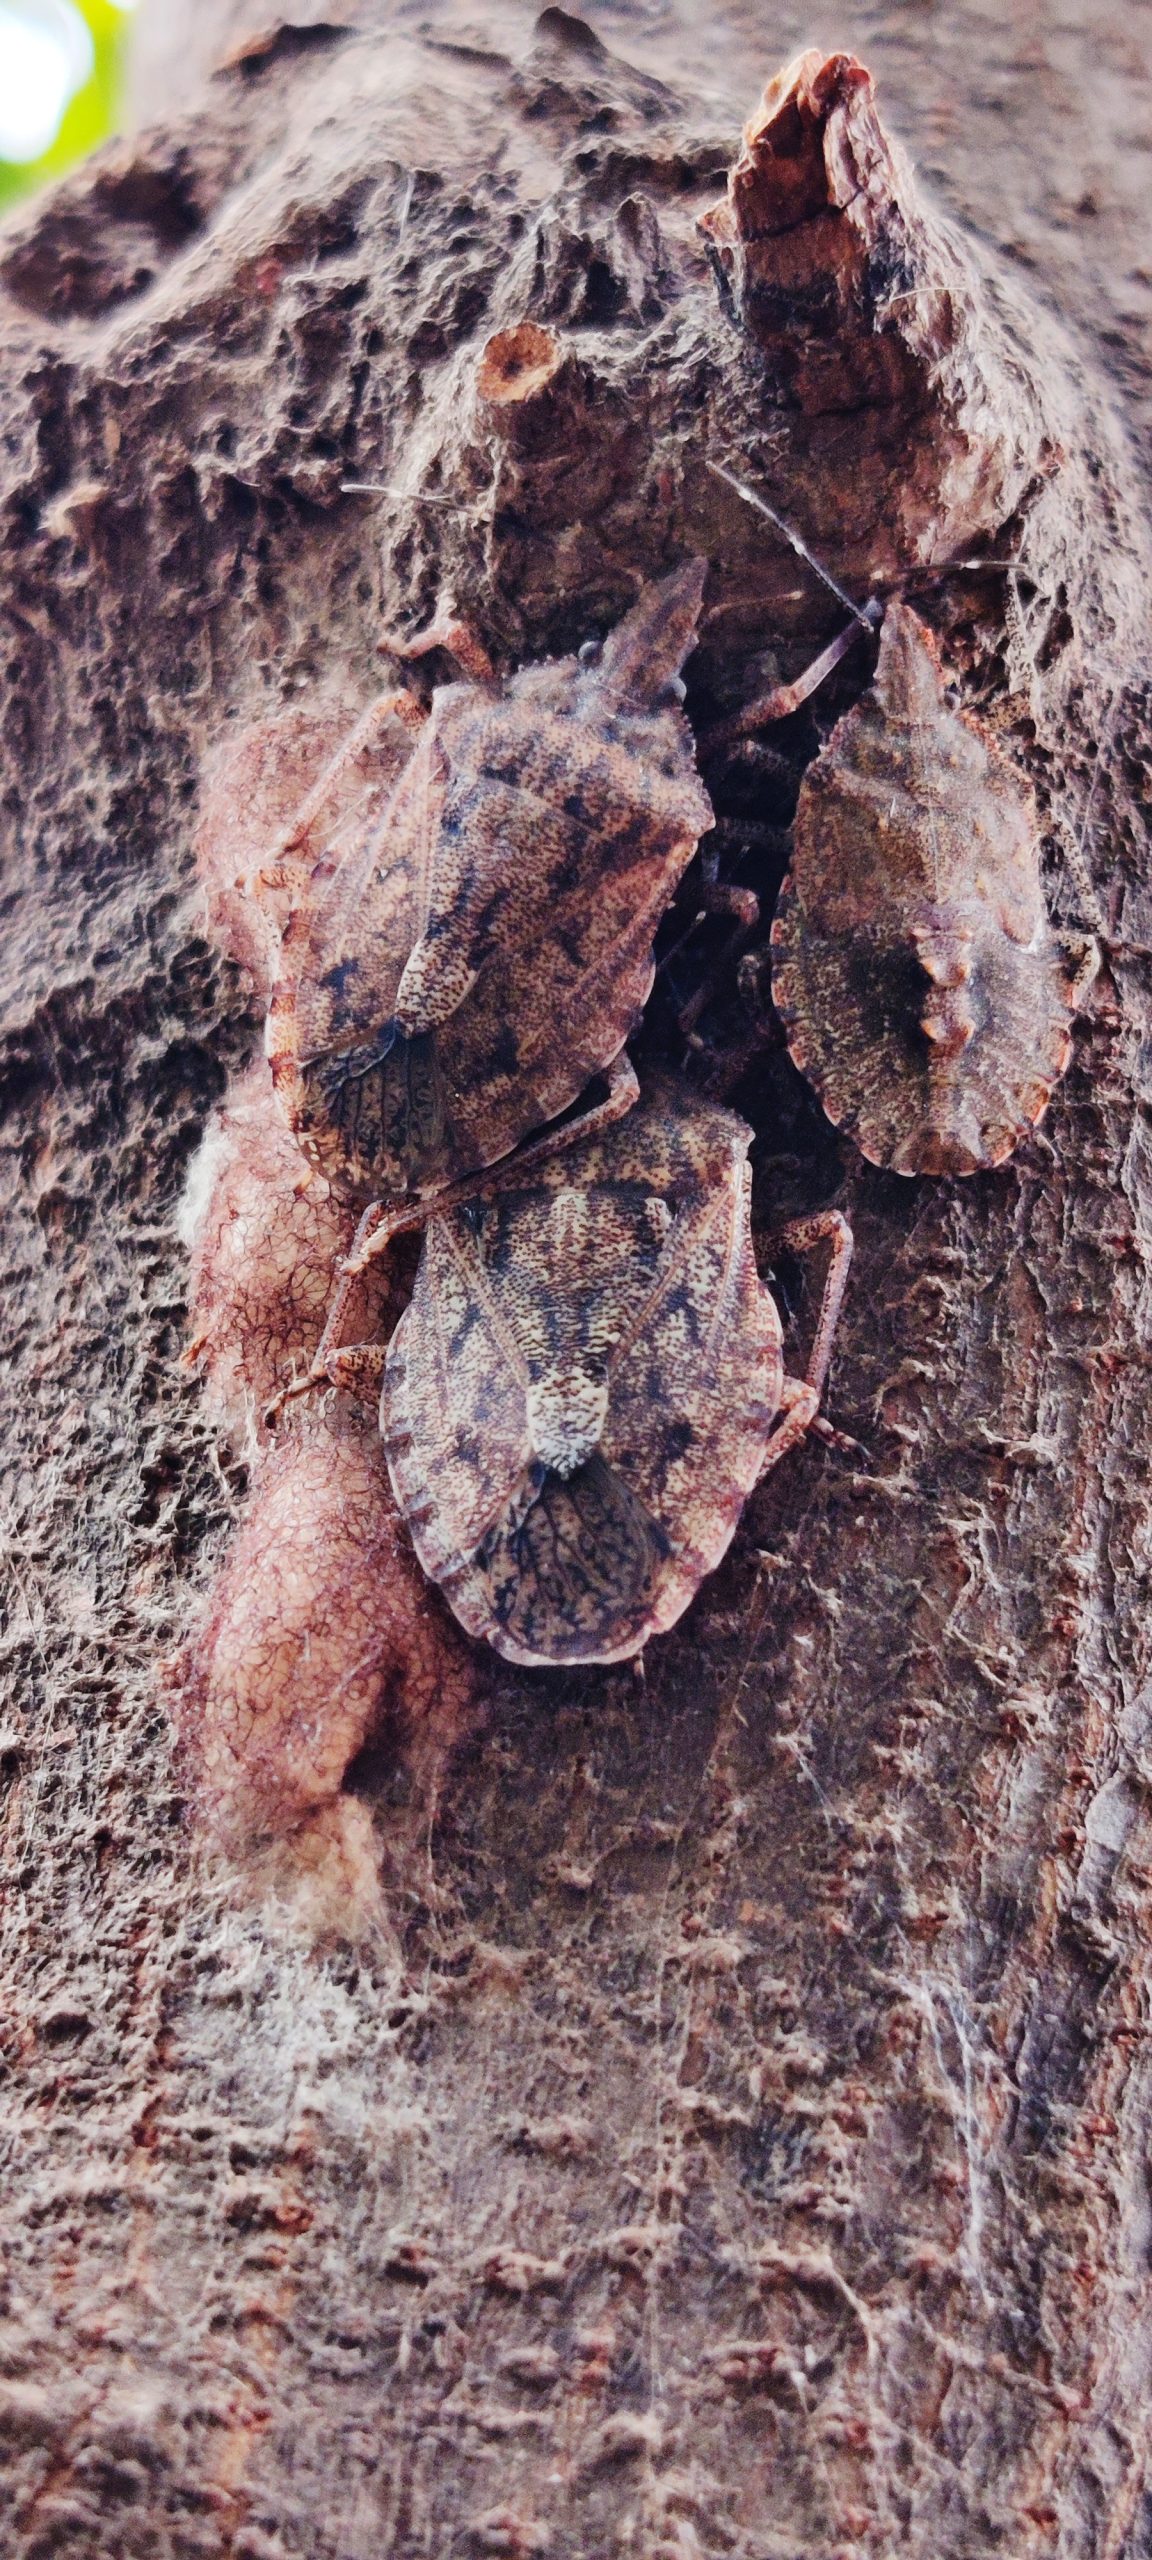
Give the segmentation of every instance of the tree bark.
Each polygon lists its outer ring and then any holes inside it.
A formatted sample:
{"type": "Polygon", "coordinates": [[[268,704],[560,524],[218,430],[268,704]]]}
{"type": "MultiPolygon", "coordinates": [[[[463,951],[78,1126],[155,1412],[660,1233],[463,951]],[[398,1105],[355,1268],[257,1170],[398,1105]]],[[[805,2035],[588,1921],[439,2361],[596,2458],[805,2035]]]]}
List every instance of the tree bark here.
{"type": "MultiPolygon", "coordinates": [[[[4,1980],[6,2189],[0,2480],[6,2552],[282,2560],[480,2552],[874,2560],[1134,2560],[1149,2551],[1149,1724],[1148,1137],[1147,554],[1133,450],[1148,426],[1152,283],[1142,231],[1149,78],[1119,7],[1039,31],[1030,12],[851,19],[919,170],[908,219],[848,188],[842,218],[870,278],[898,228],[916,312],[884,319],[885,376],[829,412],[804,384],[822,320],[760,324],[775,277],[716,218],[746,119],[790,38],[752,9],[526,13],[372,7],[267,13],[233,4],[198,11],[196,46],[234,56],[183,114],[161,10],[146,29],[140,105],[168,119],[104,153],[0,236],[6,930],[0,965],[7,1288],[4,1980]],[[180,1358],[188,1278],[175,1207],[208,1115],[259,1047],[249,983],[204,933],[191,852],[200,777],[222,736],[316,690],[367,701],[381,634],[459,606],[506,666],[607,628],[646,574],[700,549],[714,568],[696,698],[722,712],[750,694],[765,652],[792,674],[838,619],[782,542],[706,469],[709,457],[774,473],[803,531],[853,584],[1007,544],[1019,574],[924,590],[959,677],[1043,796],[1053,909],[1082,925],[1088,865],[1106,954],[1072,1068],[1036,1138],[1001,1170],[962,1183],[899,1179],[838,1148],[778,1051],[752,1080],[766,1212],[844,1206],[859,1248],[833,1382],[834,1419],[868,1447],[866,1468],[809,1445],[755,1497],[729,1559],[645,1670],[494,1676],[441,1788],[422,1887],[397,1882],[383,1923],[313,1943],[205,1869],[173,1751],[164,1669],[203,1606],[243,1514],[245,1479],[180,1358]],[[500,405],[481,351],[526,318],[554,334],[560,361],[539,401],[500,405]]],[[[386,1736],[348,1779],[381,1850],[408,1817],[411,1769],[386,1736]]]]}

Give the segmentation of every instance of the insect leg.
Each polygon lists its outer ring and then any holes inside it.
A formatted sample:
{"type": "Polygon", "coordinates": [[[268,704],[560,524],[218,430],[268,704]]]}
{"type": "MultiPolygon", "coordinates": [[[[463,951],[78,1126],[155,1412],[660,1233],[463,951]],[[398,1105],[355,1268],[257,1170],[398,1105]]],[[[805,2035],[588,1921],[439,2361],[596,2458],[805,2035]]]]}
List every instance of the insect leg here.
{"type": "Polygon", "coordinates": [[[754,891],[718,881],[714,873],[718,855],[714,852],[710,857],[711,877],[706,875],[701,895],[701,909],[707,913],[727,913],[736,919],[734,930],[693,995],[677,1016],[680,1032],[694,1044],[695,1024],[729,966],[744,948],[760,922],[760,901],[754,891]]]}
{"type": "Polygon", "coordinates": [[[500,1188],[506,1167],[508,1181],[517,1182],[523,1169],[532,1168],[564,1151],[571,1145],[585,1140],[626,1115],[639,1099],[639,1082],[627,1049],[622,1049],[603,1071],[608,1090],[605,1100],[519,1149],[484,1178],[500,1188]]]}
{"type": "Polygon", "coordinates": [[[380,696],[362,715],[333,756],[329,758],[258,875],[261,889],[287,889],[298,895],[306,888],[318,853],[325,848],[314,840],[331,800],[348,770],[377,751],[379,736],[391,718],[397,718],[409,732],[421,727],[428,713],[414,694],[402,688],[380,696]]]}
{"type": "MultiPolygon", "coordinates": [[[[778,1243],[799,1254],[828,1241],[832,1249],[816,1331],[804,1383],[817,1399],[803,1428],[828,1445],[858,1459],[868,1457],[861,1444],[849,1435],[836,1431],[816,1410],[826,1377],[853,1251],[853,1236],[846,1220],[838,1211],[824,1211],[793,1221],[761,1240],[766,1248],[778,1243]]],[[[775,1451],[768,1463],[775,1464],[780,1451],[775,1451]]],[[[774,1450],[775,1432],[768,1448],[774,1450]]]]}
{"type": "Polygon", "coordinates": [[[767,1250],[777,1243],[800,1255],[822,1244],[830,1243],[831,1253],[818,1322],[806,1372],[806,1382],[815,1392],[818,1400],[827,1375],[833,1341],[841,1309],[853,1251],[853,1235],[847,1221],[840,1212],[827,1210],[790,1222],[763,1240],[767,1250]]]}
{"type": "Polygon", "coordinates": [[[387,1345],[379,1343],[337,1346],[328,1353],[322,1377],[310,1379],[309,1384],[330,1384],[342,1388],[361,1378],[379,1379],[383,1372],[387,1356],[387,1345]]]}
{"type": "MultiPolygon", "coordinates": [[[[666,976],[693,937],[705,915],[717,906],[712,894],[719,886],[719,866],[725,846],[731,842],[739,859],[749,852],[776,852],[787,843],[781,832],[753,820],[719,817],[701,847],[701,864],[703,883],[696,910],[676,939],[663,953],[657,965],[657,976],[666,976]]],[[[736,911],[730,904],[728,886],[725,882],[721,911],[736,911]]],[[[756,893],[736,889],[732,894],[742,900],[756,893]]]]}
{"type": "Polygon", "coordinates": [[[1102,953],[1099,943],[1093,938],[1081,944],[1065,946],[1073,972],[1068,989],[1069,1004],[1073,1012],[1079,1012],[1088,993],[1102,968],[1102,953]]]}
{"type": "Polygon", "coordinates": [[[818,1399],[815,1392],[807,1383],[785,1376],[780,1391],[779,1415],[764,1449],[760,1470],[759,1481],[805,1437],[816,1419],[818,1399]]]}
{"type": "Polygon", "coordinates": [[[356,1272],[364,1266],[353,1258],[365,1249],[384,1216],[381,1203],[370,1204],[358,1223],[349,1256],[337,1265],[337,1278],[326,1312],[324,1326],[307,1376],[284,1388],[268,1407],[264,1420],[270,1425],[286,1404],[327,1384],[345,1384],[353,1376],[380,1373],[387,1350],[383,1344],[340,1345],[339,1336],[354,1288],[356,1272]]]}
{"type": "Polygon", "coordinates": [[[841,661],[860,635],[863,621],[857,620],[846,626],[796,679],[764,692],[728,718],[701,731],[696,739],[701,753],[709,753],[746,737],[763,724],[788,717],[804,703],[841,661]]]}
{"type": "MultiPolygon", "coordinates": [[[[312,866],[304,861],[279,860],[261,867],[256,876],[257,892],[287,892],[294,900],[302,894],[310,882],[312,866]]],[[[245,884],[241,881],[236,884],[241,889],[245,884]]]]}
{"type": "Polygon", "coordinates": [[[413,638],[407,639],[395,634],[386,634],[378,644],[380,653],[408,661],[441,648],[454,658],[465,676],[478,683],[494,682],[495,671],[490,657],[482,642],[467,621],[447,608],[441,608],[431,623],[413,638]]]}
{"type": "Polygon", "coordinates": [[[577,1142],[582,1141],[627,1113],[639,1098],[639,1083],[628,1053],[623,1049],[604,1071],[609,1090],[604,1102],[517,1150],[493,1166],[469,1176],[435,1194],[386,1214],[379,1212],[378,1221],[369,1232],[364,1220],[341,1271],[350,1279],[386,1250],[396,1235],[424,1224],[428,1218],[474,1199],[492,1197],[505,1187],[518,1187],[525,1174],[577,1142]]]}

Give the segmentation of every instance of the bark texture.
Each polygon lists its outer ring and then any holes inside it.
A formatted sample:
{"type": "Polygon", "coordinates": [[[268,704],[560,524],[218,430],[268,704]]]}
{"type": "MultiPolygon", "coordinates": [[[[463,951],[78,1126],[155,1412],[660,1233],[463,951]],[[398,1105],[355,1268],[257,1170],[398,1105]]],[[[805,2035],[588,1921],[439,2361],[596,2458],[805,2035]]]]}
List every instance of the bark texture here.
{"type": "MultiPolygon", "coordinates": [[[[977,253],[891,161],[867,91],[840,73],[803,104],[802,200],[785,220],[757,165],[728,197],[742,124],[796,32],[785,18],[650,11],[486,15],[482,31],[444,8],[341,11],[259,38],[189,111],[106,153],[0,237],[5,934],[0,960],[5,1223],[4,2181],[0,2460],[4,2551],[177,2560],[349,2560],[483,2552],[716,2560],[1133,2560],[1152,2552],[1148,1940],[1152,1887],[1147,1278],[1152,1229],[1145,547],[1134,466],[1102,385],[1109,368],[1147,423],[1151,308],[1135,141],[1149,91],[1122,14],[1038,36],[1032,18],[854,14],[849,28],[918,157],[1007,258],[977,253]],[[974,551],[1017,564],[923,591],[951,668],[1042,798],[1054,914],[1084,923],[1084,849],[1108,960],[1048,1120],[1008,1167],[961,1183],[901,1180],[842,1153],[779,1052],[753,1080],[766,1212],[845,1206],[859,1247],[833,1390],[835,1418],[871,1449],[870,1473],[811,1447],[770,1480],[688,1620],[633,1673],[493,1674],[485,1711],[440,1786],[419,1890],[407,1870],[368,1935],[314,1945],[214,1886],[192,1852],[161,1673],[207,1593],[242,1511],[243,1479],[179,1358],[188,1281],[176,1206],[204,1122],[258,1042],[245,977],[214,957],[192,887],[196,793],[224,731],[320,689],[356,709],[377,686],[379,635],[460,607],[505,666],[609,627],[645,577],[698,549],[714,569],[690,709],[716,719],[830,635],[838,612],[707,460],[743,468],[856,585],[974,551]]],[[[387,1739],[353,1768],[357,1852],[404,1829],[413,1770],[387,1739]]],[[[236,7],[201,14],[229,42],[261,35],[236,7]]],[[[151,104],[171,99],[158,16],[151,104]]]]}

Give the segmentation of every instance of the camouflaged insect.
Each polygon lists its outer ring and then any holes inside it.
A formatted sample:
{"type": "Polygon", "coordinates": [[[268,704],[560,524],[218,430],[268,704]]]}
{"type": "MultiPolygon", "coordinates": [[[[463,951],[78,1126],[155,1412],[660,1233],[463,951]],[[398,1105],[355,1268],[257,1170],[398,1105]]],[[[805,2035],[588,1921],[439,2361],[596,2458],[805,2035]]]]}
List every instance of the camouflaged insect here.
{"type": "Polygon", "coordinates": [[[425,1570],[443,1589],[460,1623],[507,1658],[526,1665],[619,1661],[674,1623],[728,1548],[751,1488],[813,1424],[852,1245],[844,1220],[829,1213],[786,1231],[794,1247],[830,1239],[834,1252],[808,1382],[785,1377],[778,1310],[757,1272],[750,1227],[749,1127],[731,1112],[658,1082],[626,1120],[556,1157],[523,1183],[430,1219],[413,1297],[387,1349],[380,1419],[393,1488],[425,1570]]]}
{"type": "Polygon", "coordinates": [[[947,708],[940,659],[932,635],[907,606],[893,602],[884,619],[874,685],[840,723],[802,782],[791,867],[772,929],[772,991],[794,1061],[815,1085],[829,1119],[844,1126],[870,1161],[905,1174],[968,1174],[1002,1162],[1041,1115],[1070,1058],[1070,1018],[1086,976],[1064,963],[1047,921],[1039,868],[1039,824],[1030,792],[976,718],[947,708]]]}
{"type": "Polygon", "coordinates": [[[438,689],[414,749],[388,789],[372,766],[371,718],[330,784],[317,790],[289,844],[303,866],[268,1022],[268,1049],[279,1094],[304,1153],[343,1197],[392,1203],[424,1199],[508,1154],[524,1136],[561,1114],[620,1053],[653,984],[653,932],[713,814],[696,769],[677,674],[694,643],[707,564],[698,559],[646,590],[598,650],[524,667],[505,682],[462,682],[438,689]],[[357,831],[347,778],[357,759],[365,772],[365,824],[357,831]],[[336,803],[339,835],[333,848],[324,839],[336,803]]]}

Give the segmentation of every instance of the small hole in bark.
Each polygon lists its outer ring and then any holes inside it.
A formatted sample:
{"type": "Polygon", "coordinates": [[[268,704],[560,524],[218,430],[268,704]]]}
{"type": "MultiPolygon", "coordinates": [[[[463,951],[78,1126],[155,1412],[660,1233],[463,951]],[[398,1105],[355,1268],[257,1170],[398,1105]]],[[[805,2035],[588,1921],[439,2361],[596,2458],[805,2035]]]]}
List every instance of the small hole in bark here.
{"type": "Polygon", "coordinates": [[[493,405],[515,404],[535,397],[553,380],[562,360],[561,346],[553,331],[528,321],[512,329],[495,333],[484,347],[477,375],[477,387],[480,397],[493,405]]]}
{"type": "Polygon", "coordinates": [[[1035,661],[1038,672],[1048,672],[1074,639],[1074,627],[1070,616],[1059,597],[1057,605],[1035,654],[1035,661]]]}
{"type": "Polygon", "coordinates": [[[581,319],[588,325],[606,325],[618,316],[626,301],[626,288],[604,259],[595,258],[589,263],[581,319]]]}

